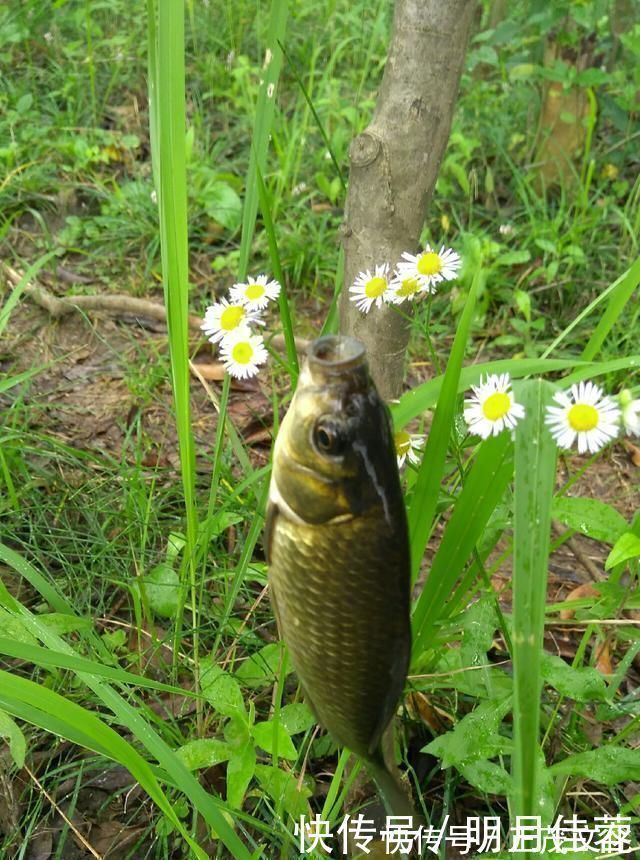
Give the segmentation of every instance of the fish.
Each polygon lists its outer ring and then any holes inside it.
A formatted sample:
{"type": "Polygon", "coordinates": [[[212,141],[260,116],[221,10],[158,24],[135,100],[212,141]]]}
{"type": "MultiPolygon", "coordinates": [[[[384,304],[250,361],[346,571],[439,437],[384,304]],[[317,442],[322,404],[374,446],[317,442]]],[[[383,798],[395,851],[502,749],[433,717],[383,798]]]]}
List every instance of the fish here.
{"type": "Polygon", "coordinates": [[[318,721],[337,742],[360,757],[374,779],[388,809],[395,815],[413,815],[413,805],[393,759],[393,718],[404,687],[410,656],[410,555],[406,512],[401,488],[389,411],[370,377],[363,343],[347,336],[323,336],[311,342],[293,398],[280,427],[274,447],[265,532],[269,588],[280,637],[284,640],[308,703],[318,721]]]}

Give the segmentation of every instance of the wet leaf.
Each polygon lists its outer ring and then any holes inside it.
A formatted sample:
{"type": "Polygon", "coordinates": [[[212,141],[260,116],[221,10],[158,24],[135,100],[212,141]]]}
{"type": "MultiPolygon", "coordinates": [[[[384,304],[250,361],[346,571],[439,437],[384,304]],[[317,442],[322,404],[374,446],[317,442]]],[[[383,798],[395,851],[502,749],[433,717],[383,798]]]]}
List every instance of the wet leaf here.
{"type": "Polygon", "coordinates": [[[227,802],[235,809],[241,808],[247,789],[254,775],[256,768],[256,753],[253,745],[249,743],[235,751],[227,766],[227,802]]]}
{"type": "Polygon", "coordinates": [[[552,510],[552,517],[558,520],[567,526],[591,538],[613,544],[628,527],[624,517],[614,508],[610,505],[601,501],[593,499],[568,497],[562,497],[553,499],[552,510]]]}
{"type": "Polygon", "coordinates": [[[281,708],[279,715],[280,722],[285,728],[289,735],[293,735],[304,732],[311,728],[315,725],[316,721],[308,706],[304,702],[288,704],[281,708]]]}
{"type": "Polygon", "coordinates": [[[178,609],[179,602],[180,582],[178,574],[168,564],[159,564],[143,579],[143,585],[149,605],[155,614],[165,618],[170,618],[174,617],[178,609]]]}
{"type": "Polygon", "coordinates": [[[256,744],[271,755],[275,754],[279,757],[294,760],[297,758],[297,751],[286,729],[281,723],[274,720],[270,720],[257,723],[251,729],[252,736],[256,744]],[[278,748],[274,749],[274,742],[278,748]]]}
{"type": "Polygon", "coordinates": [[[498,734],[498,728],[511,706],[511,697],[496,701],[486,701],[477,706],[474,711],[464,717],[453,730],[437,738],[421,750],[440,757],[442,768],[465,765],[481,759],[487,759],[510,748],[510,740],[498,734]]]}
{"type": "Polygon", "coordinates": [[[280,669],[281,661],[287,674],[292,670],[287,656],[282,657],[282,646],[280,642],[275,642],[267,645],[251,655],[238,669],[235,675],[242,683],[250,687],[258,687],[273,683],[280,669]]]}
{"type": "Polygon", "coordinates": [[[504,768],[493,762],[486,760],[482,760],[461,766],[458,769],[469,783],[482,792],[489,794],[508,796],[512,789],[511,776],[504,768]]]}
{"type": "Polygon", "coordinates": [[[548,654],[544,654],[541,661],[541,666],[543,679],[561,694],[579,702],[598,701],[607,700],[607,686],[601,674],[595,669],[591,667],[584,667],[574,668],[559,657],[548,654]]]}
{"type": "Polygon", "coordinates": [[[235,678],[225,672],[216,664],[209,660],[203,664],[201,679],[201,689],[204,696],[217,712],[226,717],[239,717],[246,721],[246,709],[241,690],[239,685],[235,678]]]}
{"type": "Polygon", "coordinates": [[[182,760],[189,770],[196,770],[212,766],[227,760],[232,756],[232,751],[229,744],[215,738],[205,738],[201,739],[197,739],[186,744],[175,751],[178,757],[182,760]]]}
{"type": "Polygon", "coordinates": [[[640,772],[640,750],[608,745],[589,751],[571,756],[555,764],[549,769],[552,775],[582,776],[599,783],[609,786],[629,780],[637,779],[640,772]]]}
{"type": "Polygon", "coordinates": [[[298,780],[291,774],[282,770],[263,765],[257,765],[255,769],[256,776],[263,790],[273,799],[276,804],[282,804],[283,808],[294,820],[299,820],[301,816],[309,816],[309,805],[307,799],[311,793],[310,789],[303,783],[302,787],[298,789],[298,780]]]}

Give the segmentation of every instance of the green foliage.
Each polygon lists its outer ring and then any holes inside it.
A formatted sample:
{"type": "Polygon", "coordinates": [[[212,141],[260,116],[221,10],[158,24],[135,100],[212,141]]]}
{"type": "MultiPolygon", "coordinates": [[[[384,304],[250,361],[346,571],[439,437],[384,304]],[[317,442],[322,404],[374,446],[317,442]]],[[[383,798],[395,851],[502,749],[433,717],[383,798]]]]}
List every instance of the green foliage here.
{"type": "MultiPolygon", "coordinates": [[[[271,397],[275,431],[298,371],[294,337],[334,329],[343,268],[336,237],[345,197],[349,142],[370,120],[384,67],[390,5],[331,3],[319,28],[316,7],[308,3],[190,5],[182,41],[182,4],[150,2],[148,22],[136,7],[119,2],[41,4],[27,0],[0,11],[0,56],[7,71],[0,88],[0,240],[6,258],[25,272],[0,309],[0,334],[12,333],[31,282],[65,266],[109,290],[145,294],[164,281],[170,352],[124,366],[126,387],[145,405],[163,402],[165,380],[173,381],[182,483],[172,466],[152,465],[142,419],[128,426],[121,456],[69,443],[39,421],[51,404],[37,399],[50,359],[14,374],[11,355],[2,353],[0,448],[3,586],[0,596],[0,730],[10,767],[20,768],[56,736],[71,741],[73,753],[38,774],[51,791],[70,776],[81,786],[90,750],[101,769],[114,760],[131,773],[143,789],[152,856],[201,856],[211,834],[234,856],[297,856],[292,821],[318,813],[337,824],[359,767],[327,737],[313,738],[315,717],[300,695],[264,597],[265,565],[260,539],[269,466],[264,452],[250,451],[228,407],[248,392],[232,391],[228,376],[211,398],[220,415],[214,435],[203,439],[193,416],[187,312],[200,312],[211,293],[268,264],[282,284],[277,325],[285,336],[288,357],[275,366],[271,397]],[[150,117],[146,117],[145,24],[149,23],[150,117]]],[[[623,612],[638,608],[639,522],[610,502],[573,494],[587,463],[563,456],[561,472],[542,415],[553,389],[594,377],[613,394],[621,384],[637,393],[640,185],[637,176],[639,25],[613,36],[610,9],[600,0],[554,3],[512,3],[503,19],[489,29],[489,3],[469,52],[453,129],[422,239],[436,245],[449,241],[465,258],[460,280],[417,311],[416,331],[429,336],[433,368],[416,380],[427,349],[417,338],[411,387],[391,409],[397,430],[435,409],[422,465],[406,474],[414,575],[421,587],[414,604],[411,687],[445,723],[407,712],[400,746],[411,764],[416,746],[431,756],[431,784],[415,781],[432,821],[473,804],[552,816],[579,778],[611,788],[606,808],[622,808],[622,783],[637,780],[640,763],[629,739],[640,715],[637,700],[624,684],[640,645],[623,612]],[[532,126],[544,82],[582,88],[588,103],[584,140],[571,186],[539,190],[534,184],[532,126]],[[593,597],[549,603],[546,587],[551,519],[589,543],[609,574],[593,597]],[[460,417],[463,393],[484,374],[507,372],[529,417],[515,432],[480,442],[465,434],[460,417]],[[583,636],[570,660],[551,652],[544,633],[569,608],[583,636]],[[580,70],[565,58],[546,66],[539,46],[549,32],[569,54],[593,38],[600,63],[580,70]],[[598,647],[616,630],[619,650],[609,676],[598,661],[598,647]],[[594,714],[604,737],[593,740],[594,714]]],[[[24,794],[24,850],[34,821],[53,815],[24,794]]],[[[565,125],[584,121],[564,112],[565,125]]],[[[622,447],[608,469],[619,469],[622,447]]]]}

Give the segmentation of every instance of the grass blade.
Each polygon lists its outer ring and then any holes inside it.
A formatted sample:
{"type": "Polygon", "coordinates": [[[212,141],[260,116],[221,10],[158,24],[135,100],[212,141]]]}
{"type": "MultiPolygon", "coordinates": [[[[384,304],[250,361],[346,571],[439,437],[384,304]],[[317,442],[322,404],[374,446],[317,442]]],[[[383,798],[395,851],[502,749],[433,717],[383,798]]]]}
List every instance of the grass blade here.
{"type": "Polygon", "coordinates": [[[264,65],[262,71],[262,81],[258,95],[247,176],[239,257],[239,279],[245,278],[247,272],[258,207],[259,197],[257,176],[265,174],[267,154],[275,107],[275,93],[282,65],[283,57],[280,44],[285,42],[286,26],[288,15],[288,0],[272,0],[271,10],[264,65]]]}
{"type": "Polygon", "coordinates": [[[620,314],[626,301],[640,281],[640,258],[638,258],[627,272],[619,278],[598,296],[580,313],[573,320],[554,340],[543,353],[541,357],[545,358],[553,352],[560,343],[598,307],[608,298],[609,302],[607,309],[583,352],[582,358],[593,358],[620,314]]]}
{"type": "Polygon", "coordinates": [[[151,767],[127,741],[94,714],[42,685],[0,670],[0,703],[4,709],[15,716],[22,717],[50,732],[59,733],[73,741],[121,763],[132,775],[158,807],[178,830],[198,857],[206,860],[207,855],[188,834],[169,800],[160,787],[151,767]]]}
{"type": "Polygon", "coordinates": [[[258,165],[256,163],[257,183],[261,211],[269,248],[272,270],[281,287],[278,299],[280,316],[283,327],[292,390],[296,386],[299,373],[299,367],[292,321],[285,282],[281,266],[275,230],[271,214],[270,198],[258,165]]]}
{"type": "Polygon", "coordinates": [[[57,248],[52,251],[47,252],[36,260],[24,273],[17,284],[12,288],[6,301],[0,310],[0,336],[1,336],[15,307],[20,299],[25,289],[37,274],[50,259],[60,253],[60,249],[57,248]]]}
{"type": "Polygon", "coordinates": [[[551,504],[554,490],[557,452],[555,442],[544,424],[545,408],[551,397],[551,386],[542,380],[530,380],[515,387],[516,400],[526,409],[526,420],[519,422],[516,431],[513,604],[514,730],[514,750],[512,767],[514,794],[511,816],[536,814],[537,809],[541,672],[546,592],[551,523],[551,504]]]}
{"type": "Polygon", "coordinates": [[[588,360],[593,359],[600,349],[607,336],[619,318],[627,303],[640,282],[640,258],[638,258],[628,270],[604,292],[610,295],[606,309],[603,314],[582,353],[582,358],[588,360]]]}
{"type": "MultiPolygon", "coordinates": [[[[640,367],[640,354],[628,357],[601,362],[582,361],[579,356],[559,359],[506,359],[476,364],[463,368],[459,376],[458,392],[462,392],[479,379],[479,375],[509,373],[512,379],[518,379],[533,375],[537,375],[578,368],[562,382],[566,384],[625,369],[640,367]]],[[[395,429],[401,429],[411,420],[432,407],[437,403],[444,380],[442,374],[406,392],[400,399],[400,403],[390,405],[395,429]]]]}
{"type": "Polygon", "coordinates": [[[456,335],[441,386],[432,426],[417,477],[411,506],[409,510],[409,526],[412,560],[412,580],[416,578],[433,523],[455,412],[461,369],[474,312],[480,277],[479,272],[474,278],[465,306],[461,315],[456,335]]]}
{"type": "MultiPolygon", "coordinates": [[[[184,52],[184,7],[181,3],[160,2],[157,9],[157,30],[154,6],[150,5],[149,26],[149,41],[156,39],[150,52],[150,85],[152,153],[155,157],[154,174],[158,199],[164,294],[167,313],[172,381],[186,518],[186,544],[184,556],[183,573],[187,573],[190,585],[194,651],[198,654],[197,598],[195,568],[195,556],[198,528],[195,500],[195,451],[191,422],[189,376],[188,313],[189,296],[186,167],[185,77],[184,52]]],[[[184,587],[175,622],[174,662],[178,652],[186,592],[184,587]]]]}
{"type": "MultiPolygon", "coordinates": [[[[125,726],[158,762],[173,782],[185,795],[204,819],[216,832],[235,858],[239,860],[249,860],[250,855],[223,815],[221,810],[224,806],[220,800],[207,793],[193,775],[153,728],[151,724],[110,685],[91,672],[74,670],[76,674],[114,714],[121,725],[125,726]]],[[[29,631],[51,650],[72,656],[78,656],[70,645],[61,637],[51,631],[21,604],[14,600],[12,607],[29,631]]],[[[0,557],[32,583],[44,583],[46,594],[53,598],[52,606],[59,611],[75,614],[54,587],[48,584],[28,562],[0,543],[0,557]],[[17,558],[19,565],[12,565],[17,558]]]]}
{"type": "Polygon", "coordinates": [[[464,481],[464,487],[455,505],[436,554],[424,588],[414,607],[412,619],[413,633],[413,654],[416,659],[427,646],[434,627],[463,570],[493,511],[502,498],[513,474],[512,444],[508,432],[482,442],[473,465],[464,481]]]}

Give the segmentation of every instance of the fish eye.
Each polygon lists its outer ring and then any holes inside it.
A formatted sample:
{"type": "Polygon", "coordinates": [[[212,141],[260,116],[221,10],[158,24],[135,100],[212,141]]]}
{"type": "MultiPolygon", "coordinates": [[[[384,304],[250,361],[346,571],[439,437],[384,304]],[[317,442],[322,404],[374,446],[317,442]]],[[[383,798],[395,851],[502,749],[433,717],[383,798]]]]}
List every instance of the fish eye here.
{"type": "Polygon", "coordinates": [[[345,451],[347,439],[343,427],[338,422],[331,418],[322,418],[316,423],[313,433],[313,441],[315,446],[319,453],[330,456],[339,456],[345,451]]]}

